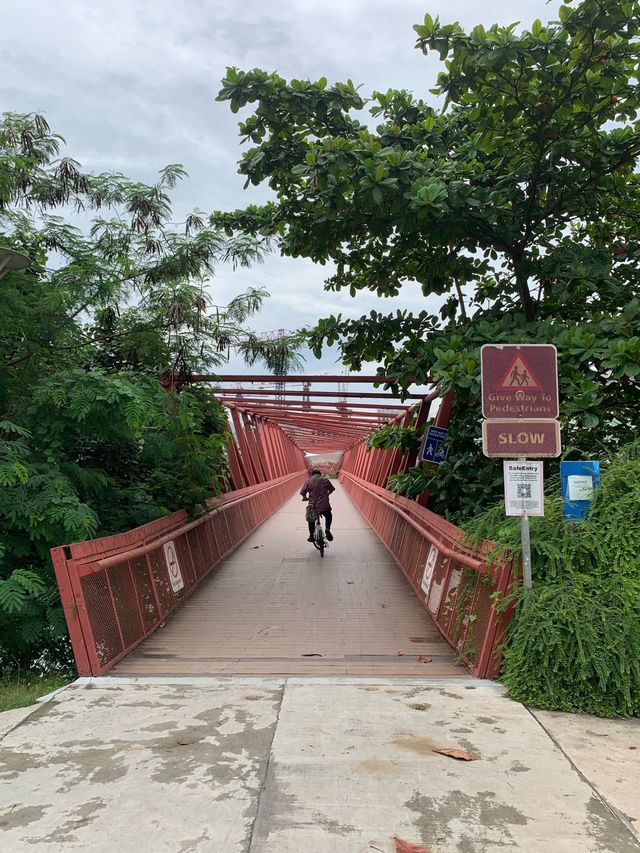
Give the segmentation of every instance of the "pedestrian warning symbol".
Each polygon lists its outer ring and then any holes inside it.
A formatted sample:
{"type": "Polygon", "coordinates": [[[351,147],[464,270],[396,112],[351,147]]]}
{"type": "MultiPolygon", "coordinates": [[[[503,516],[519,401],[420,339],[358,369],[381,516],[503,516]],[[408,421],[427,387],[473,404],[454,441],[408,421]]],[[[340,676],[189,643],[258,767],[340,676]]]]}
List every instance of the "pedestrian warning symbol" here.
{"type": "Polygon", "coordinates": [[[558,395],[557,354],[555,346],[546,344],[486,344],[481,347],[482,408],[483,416],[492,420],[533,419],[555,419],[558,415],[558,395]]]}
{"type": "Polygon", "coordinates": [[[508,369],[504,374],[502,381],[498,387],[498,390],[512,390],[518,388],[537,391],[542,390],[542,387],[535,377],[529,366],[525,362],[521,354],[517,353],[512,360],[508,369]]]}

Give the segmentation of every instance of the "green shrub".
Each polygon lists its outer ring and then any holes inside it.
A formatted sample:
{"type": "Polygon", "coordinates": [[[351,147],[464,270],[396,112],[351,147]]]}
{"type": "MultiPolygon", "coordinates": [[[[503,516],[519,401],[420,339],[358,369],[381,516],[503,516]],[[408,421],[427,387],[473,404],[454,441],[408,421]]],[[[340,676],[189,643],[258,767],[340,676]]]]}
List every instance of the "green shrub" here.
{"type": "Polygon", "coordinates": [[[511,698],[539,707],[608,717],[640,715],[640,584],[613,578],[594,578],[584,575],[569,574],[568,578],[536,583],[533,592],[522,601],[512,622],[505,651],[502,678],[511,698]]]}
{"type": "MultiPolygon", "coordinates": [[[[580,522],[564,521],[557,477],[548,485],[555,493],[545,497],[545,517],[531,519],[533,591],[517,590],[517,606],[505,642],[502,678],[510,697],[538,707],[606,716],[640,715],[640,467],[640,442],[635,442],[614,459],[603,461],[601,483],[587,519],[580,522]]],[[[465,529],[472,538],[485,537],[499,544],[498,554],[507,549],[518,561],[521,553],[519,519],[506,518],[501,503],[470,522],[465,529]]]]}

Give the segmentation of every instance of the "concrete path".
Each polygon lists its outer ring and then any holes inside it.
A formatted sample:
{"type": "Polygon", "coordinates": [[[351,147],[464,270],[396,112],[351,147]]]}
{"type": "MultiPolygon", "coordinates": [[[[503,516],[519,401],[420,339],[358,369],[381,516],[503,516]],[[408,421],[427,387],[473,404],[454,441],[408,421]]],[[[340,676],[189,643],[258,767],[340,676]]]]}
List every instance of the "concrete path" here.
{"type": "Polygon", "coordinates": [[[353,505],[342,487],[335,480],[336,492],[332,495],[334,539],[322,558],[307,540],[308,531],[304,517],[304,505],[297,493],[212,572],[211,576],[169,621],[111,671],[115,675],[353,675],[380,676],[467,677],[467,669],[455,663],[455,654],[444,642],[388,551],[353,505]],[[419,656],[432,659],[427,663],[418,661],[419,656]]]}
{"type": "Polygon", "coordinates": [[[0,845],[8,853],[49,851],[223,853],[396,853],[396,837],[435,853],[524,851],[535,853],[638,853],[640,845],[631,828],[640,817],[639,798],[620,806],[617,797],[639,788],[640,721],[610,723],[565,715],[544,715],[544,727],[525,707],[504,698],[499,684],[459,679],[449,681],[273,678],[169,680],[157,684],[110,679],[69,687],[31,715],[0,742],[0,845]],[[600,785],[599,767],[612,754],[624,754],[628,762],[618,762],[614,786],[600,785]],[[475,754],[478,760],[461,762],[433,751],[440,748],[458,748],[475,754]]]}

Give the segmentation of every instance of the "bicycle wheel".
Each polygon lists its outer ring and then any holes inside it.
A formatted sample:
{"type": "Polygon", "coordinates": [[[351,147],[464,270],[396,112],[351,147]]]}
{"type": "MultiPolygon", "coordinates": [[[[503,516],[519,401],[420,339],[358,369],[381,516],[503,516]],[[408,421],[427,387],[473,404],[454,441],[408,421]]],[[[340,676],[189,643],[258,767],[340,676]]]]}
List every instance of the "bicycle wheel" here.
{"type": "Polygon", "coordinates": [[[324,556],[325,542],[324,533],[321,524],[317,520],[315,528],[315,539],[314,543],[316,547],[320,552],[320,556],[323,557],[324,556]]]}

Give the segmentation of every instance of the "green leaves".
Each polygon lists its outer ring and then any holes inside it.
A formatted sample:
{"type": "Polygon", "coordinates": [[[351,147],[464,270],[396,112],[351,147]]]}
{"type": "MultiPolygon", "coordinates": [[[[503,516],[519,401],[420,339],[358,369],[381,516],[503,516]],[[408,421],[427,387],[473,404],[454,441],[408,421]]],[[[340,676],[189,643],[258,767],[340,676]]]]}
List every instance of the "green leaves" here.
{"type": "Polygon", "coordinates": [[[430,474],[419,469],[401,474],[393,486],[411,495],[429,486],[431,506],[459,521],[490,501],[500,488],[498,466],[483,457],[479,443],[479,351],[483,343],[555,343],[559,352],[563,441],[586,455],[600,444],[618,448],[632,437],[640,408],[639,234],[640,182],[635,174],[640,150],[638,67],[640,60],[640,3],[609,0],[583,0],[562,6],[559,21],[463,28],[427,15],[415,28],[418,49],[447,59],[432,89],[441,97],[435,107],[404,89],[375,92],[367,107],[376,124],[358,120],[356,110],[364,109],[351,90],[283,80],[263,71],[240,72],[225,85],[236,85],[253,111],[240,131],[258,147],[243,157],[239,169],[255,183],[266,182],[276,195],[272,203],[216,217],[231,233],[270,234],[283,254],[335,265],[325,284],[327,291],[347,291],[354,299],[364,290],[383,298],[417,290],[435,306],[430,313],[387,315],[377,311],[353,321],[333,316],[320,321],[308,340],[318,356],[325,345],[340,345],[342,360],[354,370],[373,362],[407,388],[409,376],[457,392],[449,461],[430,474]]]}
{"type": "MultiPolygon", "coordinates": [[[[637,652],[640,648],[640,571],[637,542],[640,531],[640,444],[637,440],[617,454],[606,454],[606,448],[596,448],[590,456],[600,456],[602,479],[587,519],[575,525],[564,520],[557,476],[548,479],[544,517],[530,520],[534,585],[532,594],[516,593],[518,604],[505,646],[502,678],[512,698],[540,707],[605,716],[640,716],[640,669],[637,652]]],[[[488,538],[519,559],[521,544],[518,520],[505,518],[501,502],[464,526],[474,540],[488,538]]]]}
{"type": "Polygon", "coordinates": [[[170,371],[178,388],[194,370],[209,370],[226,360],[230,348],[248,336],[242,324],[259,308],[267,293],[257,287],[237,296],[228,306],[213,306],[203,286],[220,262],[247,265],[261,255],[255,240],[245,235],[223,236],[197,209],[174,225],[169,192],[187,173],[176,163],[162,169],[155,184],[147,185],[116,174],[87,175],[71,157],[58,158],[62,138],[53,135],[42,117],[7,114],[0,121],[0,243],[21,250],[33,260],[29,269],[3,276],[0,306],[0,667],[9,662],[30,666],[35,659],[66,658],[65,631],[49,555],[51,546],[129,529],[182,507],[195,513],[209,497],[224,490],[227,465],[225,412],[205,388],[168,394],[157,378],[170,371]]]}
{"type": "Polygon", "coordinates": [[[404,427],[396,424],[389,424],[373,430],[365,440],[366,448],[388,449],[399,448],[403,450],[410,450],[417,451],[420,443],[420,436],[416,434],[415,426],[404,427]]]}
{"type": "Polygon", "coordinates": [[[40,595],[45,589],[45,585],[42,579],[34,572],[22,569],[15,569],[6,580],[0,579],[0,609],[10,614],[15,614],[23,610],[28,599],[40,595]]]}

